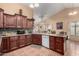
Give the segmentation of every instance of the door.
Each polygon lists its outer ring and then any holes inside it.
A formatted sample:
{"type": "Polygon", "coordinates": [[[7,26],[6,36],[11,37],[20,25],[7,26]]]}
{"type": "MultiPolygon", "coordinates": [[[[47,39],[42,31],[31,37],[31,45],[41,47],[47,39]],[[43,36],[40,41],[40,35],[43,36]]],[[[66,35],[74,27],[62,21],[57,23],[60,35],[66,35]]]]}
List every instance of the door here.
{"type": "Polygon", "coordinates": [[[42,45],[45,47],[49,48],[49,36],[45,35],[42,35],[42,45]]]}

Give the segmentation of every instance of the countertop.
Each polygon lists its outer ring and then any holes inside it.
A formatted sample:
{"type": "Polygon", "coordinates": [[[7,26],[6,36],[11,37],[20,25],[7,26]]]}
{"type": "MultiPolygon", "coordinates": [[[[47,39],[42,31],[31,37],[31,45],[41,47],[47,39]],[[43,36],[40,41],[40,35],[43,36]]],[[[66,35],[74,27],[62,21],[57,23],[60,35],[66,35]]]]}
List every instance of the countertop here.
{"type": "Polygon", "coordinates": [[[17,36],[26,35],[32,35],[30,34],[17,34],[13,35],[1,35],[0,38],[5,37],[17,36]]]}
{"type": "Polygon", "coordinates": [[[43,35],[54,36],[63,37],[67,37],[67,35],[63,35],[53,34],[41,33],[31,33],[34,34],[39,34],[43,35]]]}

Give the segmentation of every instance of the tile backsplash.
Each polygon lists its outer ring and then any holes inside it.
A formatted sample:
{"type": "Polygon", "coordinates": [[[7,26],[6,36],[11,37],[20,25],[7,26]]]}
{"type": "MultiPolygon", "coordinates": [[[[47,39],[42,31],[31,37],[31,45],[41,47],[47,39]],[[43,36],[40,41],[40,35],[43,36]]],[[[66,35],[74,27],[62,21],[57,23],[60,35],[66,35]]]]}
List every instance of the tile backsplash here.
{"type": "Polygon", "coordinates": [[[8,33],[9,34],[17,34],[17,31],[20,30],[24,30],[25,32],[25,34],[30,33],[32,33],[32,29],[0,29],[0,34],[4,34],[8,33]]]}

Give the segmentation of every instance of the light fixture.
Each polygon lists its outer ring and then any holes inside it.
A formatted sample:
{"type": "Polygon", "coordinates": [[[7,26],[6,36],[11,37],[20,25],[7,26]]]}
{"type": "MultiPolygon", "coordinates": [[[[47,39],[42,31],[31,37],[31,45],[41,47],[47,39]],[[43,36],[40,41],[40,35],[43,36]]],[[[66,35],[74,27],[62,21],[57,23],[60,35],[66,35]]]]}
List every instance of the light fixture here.
{"type": "Polygon", "coordinates": [[[33,4],[35,3],[29,5],[30,8],[35,8],[39,7],[39,4],[37,3],[33,4]]]}
{"type": "Polygon", "coordinates": [[[35,7],[39,7],[39,4],[37,3],[34,4],[35,7]]]}
{"type": "Polygon", "coordinates": [[[79,12],[75,11],[72,11],[74,12],[70,12],[68,15],[72,16],[70,15],[75,15],[79,12]]]}
{"type": "Polygon", "coordinates": [[[32,4],[29,5],[30,8],[34,8],[34,5],[32,4]]]}
{"type": "Polygon", "coordinates": [[[76,15],[78,12],[73,9],[73,5],[72,3],[72,8],[71,12],[68,13],[69,16],[76,15]]]}

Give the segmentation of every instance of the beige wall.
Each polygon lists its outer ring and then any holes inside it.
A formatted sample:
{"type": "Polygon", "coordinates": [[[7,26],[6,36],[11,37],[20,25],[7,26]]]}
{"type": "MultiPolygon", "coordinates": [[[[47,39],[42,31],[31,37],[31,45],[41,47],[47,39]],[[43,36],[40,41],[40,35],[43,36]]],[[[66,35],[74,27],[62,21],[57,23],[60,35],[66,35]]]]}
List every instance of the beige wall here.
{"type": "Polygon", "coordinates": [[[27,16],[28,18],[32,18],[32,9],[30,8],[26,5],[26,6],[22,4],[18,3],[0,3],[0,8],[3,8],[5,13],[12,14],[18,13],[17,14],[19,13],[19,9],[22,9],[23,11],[23,15],[27,16]]]}
{"type": "MultiPolygon", "coordinates": [[[[72,8],[67,8],[63,10],[50,18],[42,22],[43,23],[48,24],[52,24],[53,25],[53,29],[51,30],[55,30],[57,33],[61,31],[64,31],[68,33],[70,32],[69,29],[70,23],[74,21],[79,21],[79,12],[79,8],[75,8],[74,10],[77,11],[78,11],[78,14],[71,16],[70,16],[67,14],[73,10],[71,9],[72,8]],[[59,22],[63,22],[63,29],[61,30],[57,30],[56,27],[56,23],[59,22]]],[[[39,24],[40,24],[40,23],[39,22],[39,24]]]]}

